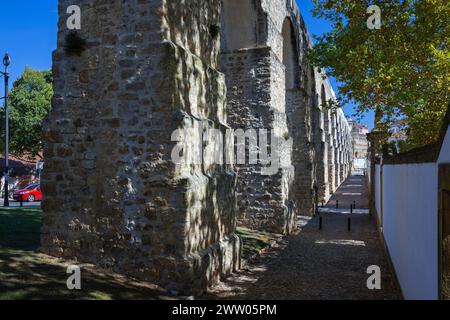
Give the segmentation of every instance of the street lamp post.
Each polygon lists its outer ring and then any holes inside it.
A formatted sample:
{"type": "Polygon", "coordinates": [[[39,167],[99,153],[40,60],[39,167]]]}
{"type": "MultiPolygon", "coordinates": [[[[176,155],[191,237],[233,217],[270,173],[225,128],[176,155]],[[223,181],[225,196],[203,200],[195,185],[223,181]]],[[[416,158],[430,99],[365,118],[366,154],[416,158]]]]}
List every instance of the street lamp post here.
{"type": "Polygon", "coordinates": [[[5,68],[5,71],[0,73],[4,78],[5,88],[4,104],[5,118],[5,173],[4,171],[5,176],[4,183],[5,183],[4,190],[4,207],[9,207],[9,130],[8,107],[8,94],[9,88],[8,84],[9,80],[8,65],[9,67],[11,61],[10,57],[7,52],[3,59],[3,64],[5,68]]]}

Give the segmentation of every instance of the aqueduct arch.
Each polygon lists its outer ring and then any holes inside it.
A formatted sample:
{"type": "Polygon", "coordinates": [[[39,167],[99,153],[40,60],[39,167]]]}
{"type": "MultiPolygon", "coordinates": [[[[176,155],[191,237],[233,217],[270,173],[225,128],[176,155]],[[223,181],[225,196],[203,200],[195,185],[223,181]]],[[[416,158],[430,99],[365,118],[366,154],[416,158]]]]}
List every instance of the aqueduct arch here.
{"type": "Polygon", "coordinates": [[[328,125],[329,127],[328,110],[326,104],[327,98],[324,84],[320,84],[318,92],[321,92],[318,96],[318,105],[315,111],[316,131],[315,129],[316,138],[315,143],[316,147],[317,169],[316,177],[318,190],[318,202],[327,202],[330,196],[329,181],[329,138],[328,136],[329,132],[328,125]]]}
{"type": "MultiPolygon", "coordinates": [[[[42,177],[43,207],[42,251],[51,255],[92,263],[159,284],[185,294],[199,293],[240,266],[241,243],[235,232],[237,223],[286,234],[294,228],[296,214],[313,214],[314,161],[321,161],[314,154],[311,110],[317,102],[315,84],[316,72],[311,73],[305,53],[311,43],[297,6],[293,0],[188,0],[181,3],[167,0],[107,1],[80,0],[83,28],[75,33],[66,29],[68,0],[59,0],[58,47],[53,56],[54,93],[53,109],[46,123],[43,136],[46,168],[42,177]],[[283,144],[284,164],[272,175],[261,175],[261,164],[234,165],[228,161],[214,162],[218,154],[233,154],[233,143],[203,134],[212,128],[226,136],[230,129],[270,129],[279,140],[285,142],[292,136],[295,145],[283,144]],[[201,154],[202,162],[173,161],[173,155],[183,156],[201,154]],[[78,55],[69,49],[78,43],[82,52],[78,55]],[[236,21],[236,11],[249,19],[236,21]]],[[[332,138],[336,151],[339,146],[337,121],[333,119],[332,138]]]]}
{"type": "MultiPolygon", "coordinates": [[[[223,0],[222,20],[224,24],[222,30],[222,36],[221,71],[225,74],[228,92],[227,97],[227,109],[229,122],[233,129],[254,130],[257,135],[254,139],[260,142],[265,139],[271,140],[269,135],[260,130],[266,130],[271,133],[279,140],[285,141],[289,133],[286,120],[286,110],[284,93],[285,83],[285,70],[272,46],[268,44],[269,34],[266,27],[270,24],[267,12],[263,11],[262,1],[245,1],[223,0]],[[236,32],[240,33],[239,26],[229,24],[235,17],[237,12],[243,12],[244,16],[238,15],[242,18],[251,17],[253,30],[243,30],[254,36],[252,42],[237,42],[235,36],[236,32]],[[283,95],[278,94],[282,89],[283,95]]],[[[292,147],[286,146],[282,151],[286,164],[270,175],[262,174],[262,163],[237,165],[238,177],[237,189],[238,207],[238,220],[239,224],[247,227],[287,234],[294,228],[295,216],[292,205],[289,201],[289,195],[294,173],[290,167],[290,156],[292,147]]],[[[296,63],[292,59],[291,67],[296,63]]]]}
{"type": "MultiPolygon", "coordinates": [[[[288,16],[283,21],[281,34],[283,43],[282,46],[283,50],[282,57],[285,70],[285,105],[290,136],[293,141],[292,159],[294,170],[294,181],[291,194],[292,202],[297,214],[313,215],[314,193],[314,170],[311,144],[313,137],[311,132],[314,119],[311,111],[315,102],[314,96],[315,92],[313,88],[315,84],[315,78],[313,74],[309,77],[304,73],[312,69],[306,64],[302,65],[301,57],[299,52],[303,49],[302,57],[306,56],[304,50],[298,43],[306,43],[296,31],[292,18],[288,16]]],[[[296,30],[302,30],[298,25],[296,30]]]]}
{"type": "MultiPolygon", "coordinates": [[[[286,17],[284,21],[282,29],[283,45],[283,64],[285,67],[285,85],[286,91],[292,90],[300,87],[300,73],[299,58],[296,37],[294,29],[290,18],[286,17]]],[[[285,94],[288,96],[288,93],[285,94]]]]}

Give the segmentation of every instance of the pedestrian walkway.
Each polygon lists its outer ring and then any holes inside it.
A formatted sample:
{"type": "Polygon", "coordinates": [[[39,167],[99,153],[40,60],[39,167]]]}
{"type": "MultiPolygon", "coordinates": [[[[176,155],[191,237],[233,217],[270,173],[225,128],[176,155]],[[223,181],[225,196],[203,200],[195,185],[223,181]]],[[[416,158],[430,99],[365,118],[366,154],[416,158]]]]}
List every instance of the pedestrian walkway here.
{"type": "Polygon", "coordinates": [[[299,232],[286,238],[283,242],[268,251],[253,261],[243,270],[235,274],[212,290],[205,298],[212,299],[273,299],[277,300],[312,299],[400,299],[399,293],[385,255],[372,217],[363,213],[350,215],[350,205],[354,200],[361,210],[367,210],[368,200],[364,176],[350,177],[339,189],[319,215],[313,218],[299,217],[299,232]],[[381,270],[381,290],[368,290],[367,279],[371,276],[367,272],[368,267],[373,265],[379,266],[381,270]],[[348,206],[347,212],[334,210],[336,199],[344,206],[348,206]],[[348,231],[348,218],[351,218],[351,231],[348,231]],[[319,230],[319,219],[322,218],[323,228],[319,230]]]}
{"type": "Polygon", "coordinates": [[[327,204],[319,207],[319,212],[322,213],[363,214],[369,214],[369,196],[365,176],[360,175],[358,176],[351,176],[340,186],[332,196],[327,204]]]}
{"type": "Polygon", "coordinates": [[[332,196],[326,207],[330,209],[335,209],[337,201],[340,209],[349,209],[352,204],[356,204],[356,209],[369,209],[369,196],[367,187],[366,176],[350,176],[336,191],[332,196]]]}

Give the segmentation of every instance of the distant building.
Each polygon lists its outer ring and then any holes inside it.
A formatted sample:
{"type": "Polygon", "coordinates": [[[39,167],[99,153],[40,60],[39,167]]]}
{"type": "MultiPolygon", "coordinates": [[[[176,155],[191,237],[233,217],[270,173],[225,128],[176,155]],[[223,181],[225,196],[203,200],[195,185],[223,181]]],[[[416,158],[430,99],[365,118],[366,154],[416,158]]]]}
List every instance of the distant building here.
{"type": "Polygon", "coordinates": [[[351,132],[353,143],[353,154],[354,158],[362,158],[367,159],[369,143],[367,139],[367,135],[369,131],[368,127],[360,124],[353,120],[349,120],[349,124],[351,128],[351,132]]]}
{"type": "Polygon", "coordinates": [[[349,123],[351,130],[353,148],[354,168],[354,172],[359,172],[367,170],[367,163],[369,143],[367,139],[367,134],[369,133],[369,129],[367,126],[359,124],[354,120],[350,119],[349,123]]]}
{"type": "Polygon", "coordinates": [[[408,125],[407,120],[403,119],[392,122],[389,126],[389,132],[390,136],[387,140],[387,142],[384,147],[385,148],[383,152],[384,153],[392,155],[402,152],[402,143],[408,139],[407,131],[408,125]]]}
{"type": "Polygon", "coordinates": [[[388,143],[393,143],[395,144],[397,148],[397,152],[400,152],[399,143],[403,141],[406,141],[408,137],[406,133],[407,127],[407,121],[405,120],[400,120],[393,122],[390,126],[389,131],[391,135],[392,136],[388,139],[388,143]]]}

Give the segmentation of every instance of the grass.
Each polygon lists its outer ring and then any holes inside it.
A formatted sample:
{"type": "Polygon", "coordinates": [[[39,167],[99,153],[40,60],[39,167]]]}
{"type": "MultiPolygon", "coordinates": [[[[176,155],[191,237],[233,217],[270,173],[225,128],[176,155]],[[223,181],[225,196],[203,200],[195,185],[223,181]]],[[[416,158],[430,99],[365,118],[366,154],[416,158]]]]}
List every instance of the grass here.
{"type": "Polygon", "coordinates": [[[25,250],[36,250],[40,244],[41,211],[40,209],[2,209],[0,212],[0,248],[9,248],[25,250]]]}
{"type": "Polygon", "coordinates": [[[96,268],[90,265],[81,265],[82,290],[67,290],[66,282],[69,275],[65,273],[68,266],[75,263],[44,255],[36,252],[40,245],[41,209],[0,209],[0,300],[31,300],[47,299],[51,300],[74,299],[104,300],[117,299],[170,299],[160,287],[147,283],[134,281],[122,276],[96,268]]]}
{"type": "Polygon", "coordinates": [[[243,244],[243,248],[242,257],[245,261],[249,259],[260,253],[263,249],[267,248],[274,241],[280,240],[281,235],[265,232],[243,228],[237,228],[237,232],[238,236],[242,239],[243,244]]]}

